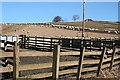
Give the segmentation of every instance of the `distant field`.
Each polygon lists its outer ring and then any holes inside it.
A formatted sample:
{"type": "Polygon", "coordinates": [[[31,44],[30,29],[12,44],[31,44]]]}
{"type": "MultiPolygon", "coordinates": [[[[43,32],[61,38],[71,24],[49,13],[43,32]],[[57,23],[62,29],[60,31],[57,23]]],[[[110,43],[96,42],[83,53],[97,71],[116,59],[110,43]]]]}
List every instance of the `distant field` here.
{"type": "MultiPolygon", "coordinates": [[[[96,21],[86,21],[86,28],[99,28],[97,29],[106,30],[104,29],[109,30],[118,30],[118,23],[116,22],[110,22],[96,21]]],[[[58,22],[53,24],[58,24],[69,25],[78,26],[82,26],[82,22],[58,22]]]]}
{"type": "MultiPolygon", "coordinates": [[[[69,37],[74,37],[81,36],[82,34],[82,32],[80,31],[70,30],[64,29],[54,28],[50,26],[52,25],[47,25],[44,23],[40,24],[42,23],[28,23],[26,24],[8,24],[10,25],[6,24],[8,25],[4,24],[2,26],[2,34],[7,35],[19,35],[24,34],[30,36],[43,36],[58,37],[62,37],[60,36],[69,37]]],[[[118,30],[118,23],[114,22],[109,22],[93,21],[87,21],[86,24],[86,28],[96,28],[100,30],[118,30]]],[[[99,38],[101,37],[106,38],[117,37],[118,39],[118,34],[111,34],[105,33],[89,32],[85,32],[85,36],[88,37],[93,37],[99,38]]],[[[70,26],[68,25],[75,26],[82,26],[82,22],[57,22],[55,23],[51,23],[49,24],[65,25],[70,26]]]]}

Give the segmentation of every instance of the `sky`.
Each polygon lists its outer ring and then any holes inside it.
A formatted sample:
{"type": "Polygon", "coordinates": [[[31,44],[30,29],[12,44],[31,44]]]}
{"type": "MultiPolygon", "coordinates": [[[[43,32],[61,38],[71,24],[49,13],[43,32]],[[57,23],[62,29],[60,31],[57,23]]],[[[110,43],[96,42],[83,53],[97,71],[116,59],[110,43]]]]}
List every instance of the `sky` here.
{"type": "MultiPolygon", "coordinates": [[[[0,2],[0,7],[2,4],[2,10],[0,10],[1,15],[0,17],[2,17],[0,21],[0,23],[24,23],[41,22],[52,22],[53,18],[56,16],[61,16],[64,21],[69,22],[73,21],[72,19],[73,15],[79,15],[80,17],[81,18],[77,21],[82,21],[82,11],[83,3],[81,2],[2,2],[1,4],[0,2]]],[[[113,22],[118,21],[118,2],[87,2],[86,4],[86,8],[85,13],[86,11],[85,18],[86,19],[91,19],[99,21],[111,21],[113,22]]]]}

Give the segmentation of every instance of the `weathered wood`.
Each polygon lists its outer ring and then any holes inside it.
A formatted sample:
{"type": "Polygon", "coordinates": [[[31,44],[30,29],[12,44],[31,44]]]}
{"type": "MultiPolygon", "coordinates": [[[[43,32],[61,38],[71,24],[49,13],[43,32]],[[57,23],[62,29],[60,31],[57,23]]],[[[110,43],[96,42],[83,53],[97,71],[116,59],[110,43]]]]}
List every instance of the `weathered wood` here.
{"type": "MultiPolygon", "coordinates": [[[[109,40],[104,40],[104,39],[87,39],[86,37],[85,39],[76,39],[76,40],[80,40],[82,44],[77,43],[77,41],[74,41],[74,43],[76,42],[76,43],[79,44],[80,46],[86,46],[86,47],[90,47],[90,50],[92,50],[93,49],[93,47],[96,47],[96,48],[101,48],[102,50],[103,46],[106,46],[107,45],[108,48],[111,48],[108,45],[109,42],[111,42],[109,40]],[[92,42],[93,44],[91,44],[92,42]],[[94,42],[94,41],[96,41],[94,42]],[[87,44],[87,43],[89,43],[87,44]]],[[[51,40],[50,39],[54,39],[52,40],[53,41],[52,43],[54,42],[54,40],[59,40],[59,38],[52,38],[52,37],[49,37],[49,38],[46,37],[36,37],[39,38],[39,40],[35,40],[35,39],[30,39],[30,41],[33,41],[33,44],[35,41],[38,41],[38,42],[43,42],[43,43],[40,43],[41,44],[43,45],[43,51],[46,48],[44,47],[46,44],[51,46],[50,42],[51,43],[51,40]],[[46,42],[48,42],[48,44],[46,42]],[[45,38],[43,39],[43,38],[45,38]],[[48,39],[46,40],[46,39],[48,39]],[[45,39],[45,40],[44,40],[45,39]]],[[[62,40],[64,42],[64,44],[66,44],[66,45],[64,45],[64,46],[69,47],[70,46],[70,42],[65,42],[66,41],[66,39],[69,40],[73,38],[65,38],[64,41],[62,40]]],[[[56,42],[58,44],[60,41],[56,42]]],[[[78,46],[76,47],[78,49],[79,47],[78,46]]],[[[49,47],[51,51],[51,47],[49,47]]],[[[32,38],[35,38],[35,37],[32,37],[32,38]]],[[[35,46],[33,47],[35,49],[35,46]]],[[[73,42],[72,42],[73,45],[73,42]]],[[[52,49],[54,49],[52,48],[52,49]]],[[[74,39],[74,38],[73,39],[74,39]]],[[[38,43],[39,44],[39,43],[38,43]]],[[[63,46],[63,45],[62,45],[63,46]]]]}
{"type": "Polygon", "coordinates": [[[81,76],[82,68],[84,56],[85,47],[81,47],[80,52],[80,54],[78,66],[77,76],[77,80],[79,80],[81,76]]]}
{"type": "Polygon", "coordinates": [[[43,52],[45,47],[44,46],[44,36],[43,39],[43,52]]]}
{"type": "Polygon", "coordinates": [[[93,47],[92,48],[93,43],[91,38],[90,43],[90,51],[92,51],[93,47]]]}
{"type": "Polygon", "coordinates": [[[20,65],[19,69],[22,70],[32,70],[37,69],[48,68],[52,67],[52,63],[43,63],[39,64],[32,64],[20,65]],[[31,68],[31,66],[32,66],[32,67],[31,68]]]}
{"type": "Polygon", "coordinates": [[[27,76],[23,76],[19,78],[22,79],[23,78],[24,79],[26,78],[29,79],[27,78],[32,79],[36,79],[40,78],[38,79],[42,78],[51,77],[52,76],[52,72],[48,72],[50,73],[42,73],[33,75],[27,76]]]}
{"type": "Polygon", "coordinates": [[[19,35],[20,43],[20,47],[23,48],[23,35],[19,35]]]}
{"type": "MultiPolygon", "coordinates": [[[[12,72],[13,71],[13,67],[12,66],[7,66],[7,67],[0,68],[1,71],[0,71],[0,73],[3,73],[3,72],[12,72]]],[[[94,67],[83,68],[82,72],[85,72],[85,71],[93,71],[98,69],[97,66],[94,67]]],[[[18,70],[23,71],[23,70],[34,70],[29,68],[27,69],[26,65],[21,65],[19,70],[18,70]],[[24,66],[24,68],[22,68],[24,66]],[[24,68],[25,68],[25,69],[24,68]]],[[[109,68],[109,63],[103,65],[103,67],[102,67],[103,70],[104,68],[109,68]]],[[[120,61],[115,61],[113,65],[117,65],[120,64],[120,61]]],[[[36,67],[36,69],[41,69],[42,68],[42,64],[41,64],[41,68],[38,68],[36,67]]],[[[29,67],[34,65],[28,65],[29,67]]],[[[48,65],[46,64],[46,66],[48,65]]],[[[60,64],[62,66],[62,64],[60,64]]],[[[49,66],[47,67],[48,68],[49,66]]],[[[66,65],[66,66],[68,66],[66,65]]],[[[52,64],[51,64],[52,65],[52,64]]],[[[44,67],[45,68],[45,67],[44,67]]],[[[114,67],[113,67],[114,68],[114,67]]]]}
{"type": "Polygon", "coordinates": [[[72,48],[72,39],[70,39],[70,48],[72,48]]]}
{"type": "Polygon", "coordinates": [[[29,50],[29,37],[27,37],[27,46],[29,50]]]}
{"type": "Polygon", "coordinates": [[[52,51],[53,44],[52,43],[52,39],[51,37],[50,46],[50,51],[52,51]]]}
{"type": "Polygon", "coordinates": [[[7,45],[5,40],[4,45],[4,51],[8,50],[7,49],[7,45]]]}
{"type": "Polygon", "coordinates": [[[102,65],[104,61],[105,51],[106,51],[106,47],[103,47],[103,52],[102,50],[101,58],[99,64],[97,73],[97,77],[98,77],[102,68],[102,65]]]}
{"type": "MultiPolygon", "coordinates": [[[[32,51],[26,51],[28,52],[24,51],[26,52],[23,51],[21,52],[19,52],[19,56],[21,57],[25,57],[29,56],[27,57],[32,56],[30,57],[39,56],[53,56],[53,53],[51,52],[46,52],[32,51]]],[[[101,54],[101,52],[99,51],[92,51],[90,52],[84,52],[84,56],[100,56],[101,54]]],[[[76,51],[73,51],[69,52],[60,52],[61,57],[62,56],[69,55],[80,55],[80,52],[76,51]]],[[[1,51],[0,53],[0,57],[13,57],[13,52],[7,52],[1,51]]],[[[119,55],[115,57],[116,58],[120,57],[119,56],[119,55]]],[[[108,58],[106,59],[110,59],[112,58],[108,58]]],[[[116,49],[116,51],[117,51],[117,50],[116,49]]]]}
{"type": "MultiPolygon", "coordinates": [[[[31,79],[38,78],[42,78],[51,77],[52,75],[52,73],[50,72],[48,73],[42,73],[34,75],[26,76],[21,77],[24,78],[33,78],[31,79]]],[[[76,73],[77,71],[77,69],[67,69],[69,70],[65,70],[59,71],[59,75],[69,74],[72,73],[76,73]]],[[[97,70],[97,67],[92,67],[94,68],[83,68],[83,71],[81,72],[92,71],[97,70]]]]}
{"type": "Polygon", "coordinates": [[[53,70],[52,74],[52,78],[56,80],[57,79],[59,78],[59,65],[60,53],[60,45],[54,45],[53,56],[53,61],[52,70],[53,70]]]}
{"type": "Polygon", "coordinates": [[[37,48],[37,36],[35,36],[35,51],[37,48]]]}
{"type": "Polygon", "coordinates": [[[19,43],[18,45],[17,41],[15,41],[14,51],[13,56],[13,79],[15,79],[16,80],[19,76],[19,43]]]}
{"type": "Polygon", "coordinates": [[[116,47],[113,47],[112,57],[111,58],[110,67],[109,71],[111,71],[114,63],[114,59],[116,50],[116,47]]]}
{"type": "Polygon", "coordinates": [[[5,45],[10,44],[11,45],[15,45],[14,42],[10,41],[6,41],[5,45]]]}
{"type": "MultiPolygon", "coordinates": [[[[52,67],[52,63],[41,63],[43,64],[39,63],[41,64],[32,64],[20,65],[19,68],[20,71],[29,70],[40,69],[44,68],[48,68],[52,67]],[[31,68],[31,66],[32,66],[32,67],[31,68]]],[[[68,61],[64,62],[60,62],[60,67],[63,66],[68,66],[77,65],[78,63],[78,61],[68,61]]],[[[9,66],[1,68],[2,72],[1,70],[0,73],[7,72],[11,72],[13,70],[12,67],[13,66],[9,66]]],[[[83,64],[97,64],[100,62],[98,60],[94,60],[96,61],[92,60],[91,61],[89,60],[85,60],[84,59],[83,64]]],[[[95,70],[94,67],[87,67],[87,68],[83,68],[82,71],[83,73],[85,69],[87,70],[85,71],[90,71],[95,70]]],[[[107,68],[109,68],[110,63],[106,63],[108,64],[104,64],[102,67],[102,69],[107,68]]],[[[116,60],[118,61],[115,61],[113,65],[116,65],[120,64],[120,60],[116,60]]],[[[111,56],[108,60],[104,60],[104,62],[110,61],[111,60],[111,56]]],[[[116,56],[116,59],[120,58],[120,56],[116,56]]],[[[97,71],[97,66],[95,66],[96,68],[97,71]]]]}
{"type": "MultiPolygon", "coordinates": [[[[19,70],[23,70],[21,71],[28,70],[32,70],[39,69],[48,68],[52,67],[52,63],[41,63],[39,64],[31,64],[21,65],[19,66],[19,70]],[[32,67],[31,68],[31,66],[32,66],[32,67]]],[[[78,63],[78,61],[68,61],[64,62],[60,62],[60,67],[65,66],[71,66],[79,64],[78,63]]],[[[93,62],[93,59],[92,61],[86,60],[88,61],[84,61],[83,64],[95,64],[99,62],[97,61],[93,62]]],[[[9,71],[10,66],[8,69],[9,71]]],[[[5,70],[4,67],[3,70],[5,70]]],[[[7,71],[7,66],[6,69],[7,71]]],[[[11,67],[12,67],[12,66],[11,65],[11,67]]]]}
{"type": "Polygon", "coordinates": [[[26,35],[23,35],[23,42],[24,40],[23,48],[26,48],[26,35]]]}

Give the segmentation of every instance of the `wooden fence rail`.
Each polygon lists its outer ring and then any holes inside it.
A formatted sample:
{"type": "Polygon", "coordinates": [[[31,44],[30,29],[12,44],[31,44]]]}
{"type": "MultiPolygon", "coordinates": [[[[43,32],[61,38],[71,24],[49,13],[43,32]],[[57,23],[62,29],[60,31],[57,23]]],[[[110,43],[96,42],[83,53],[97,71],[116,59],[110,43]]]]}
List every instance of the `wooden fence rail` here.
{"type": "Polygon", "coordinates": [[[114,39],[92,39],[94,38],[88,39],[81,39],[77,38],[79,39],[73,38],[60,38],[44,37],[35,37],[37,36],[33,37],[24,35],[20,35],[20,41],[21,39],[20,44],[22,48],[24,48],[33,49],[41,51],[52,51],[53,49],[53,45],[58,44],[60,44],[62,50],[62,48],[67,48],[63,50],[66,50],[68,47],[68,49],[70,48],[71,50],[75,50],[75,48],[78,52],[79,50],[79,48],[83,46],[87,49],[91,50],[94,49],[92,50],[97,49],[102,50],[104,46],[105,47],[112,49],[114,46],[119,47],[120,47],[120,40],[114,39]]]}

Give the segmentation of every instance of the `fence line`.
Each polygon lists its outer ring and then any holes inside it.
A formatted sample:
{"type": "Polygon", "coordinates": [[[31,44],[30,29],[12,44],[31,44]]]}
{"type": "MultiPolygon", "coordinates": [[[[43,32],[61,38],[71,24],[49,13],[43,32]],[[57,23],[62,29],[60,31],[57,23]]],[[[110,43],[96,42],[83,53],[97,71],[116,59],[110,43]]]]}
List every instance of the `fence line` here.
{"type": "MultiPolygon", "coordinates": [[[[1,42],[5,43],[6,45],[9,44],[13,45],[13,52],[3,52],[3,55],[1,56],[0,57],[13,57],[13,61],[10,62],[13,62],[13,66],[7,66],[2,68],[3,71],[0,71],[0,73],[6,72],[10,72],[13,71],[13,77],[14,79],[21,78],[29,78],[27,77],[34,78],[41,78],[48,77],[52,76],[53,79],[55,79],[59,78],[59,74],[60,75],[66,74],[73,73],[77,74],[76,78],[81,78],[82,73],[84,72],[95,71],[97,72],[96,75],[99,76],[100,71],[105,68],[109,68],[110,70],[111,71],[114,66],[120,64],[120,56],[117,52],[120,50],[117,51],[118,46],[112,46],[112,50],[107,52],[110,54],[108,55],[105,53],[108,48],[110,48],[103,45],[102,47],[105,47],[102,49],[102,53],[101,51],[97,51],[85,52],[84,48],[88,47],[86,46],[79,46],[79,50],[70,52],[66,51],[64,53],[61,49],[61,48],[64,49],[64,46],[66,50],[68,46],[68,50],[73,47],[71,44],[72,44],[73,44],[72,41],[73,43],[72,39],[69,40],[65,39],[59,39],[53,38],[55,39],[47,38],[48,39],[50,40],[44,40],[46,39],[44,36],[44,38],[42,37],[44,41],[42,42],[42,39],[37,37],[31,39],[31,37],[25,37],[23,40],[22,38],[19,44],[18,41],[14,42],[6,41],[0,41],[1,42]],[[32,57],[39,56],[53,56],[53,62],[51,63],[31,64],[21,65],[18,63],[20,62],[19,58],[22,57],[28,57],[30,56],[34,56],[32,57]],[[52,45],[52,49],[51,47],[48,48],[53,50],[53,52],[40,52],[36,51],[24,52],[19,52],[19,46],[25,46],[22,48],[30,48],[31,45],[29,45],[30,43],[30,38],[32,42],[32,46],[33,44],[35,48],[37,51],[38,45],[39,44],[44,43],[44,46],[41,45],[42,47],[41,51],[46,49],[46,45],[45,44],[50,45],[52,45]],[[21,71],[28,70],[41,69],[45,68],[49,68],[52,67],[53,71],[54,72],[46,73],[41,73],[36,75],[26,76],[20,76],[19,72],[21,71]],[[66,56],[69,55],[79,55],[79,61],[66,61],[60,62],[59,58],[61,57],[59,56],[66,56]],[[74,66],[72,65],[77,65],[77,67],[76,69],[60,70],[59,71],[59,67],[68,66],[74,66]],[[100,57],[97,59],[93,59],[95,58],[87,59],[83,57],[85,56],[89,56],[100,57]],[[81,66],[87,64],[91,65],[98,64],[95,66],[89,67],[89,65],[86,69],[84,66],[81,66]],[[70,41],[71,45],[66,44],[67,45],[64,45],[64,41],[68,42],[70,41]],[[28,45],[30,46],[26,46],[26,44],[28,45]],[[104,56],[106,55],[107,57],[104,56]],[[40,42],[41,40],[41,43],[40,42]],[[57,46],[54,46],[55,45],[57,46]]],[[[84,44],[88,41],[86,39],[86,41],[82,43],[84,44]]],[[[91,42],[89,43],[91,44],[91,42]]],[[[91,47],[91,45],[89,46],[91,47]]]]}
{"type": "MultiPolygon", "coordinates": [[[[86,63],[86,60],[82,60],[84,59],[80,57],[80,61],[79,62],[81,64],[78,64],[78,62],[79,61],[73,61],[75,62],[71,61],[65,62],[60,62],[60,66],[59,65],[59,60],[57,60],[55,59],[59,59],[60,55],[58,54],[59,55],[50,55],[53,56],[53,63],[49,63],[37,64],[21,65],[19,65],[19,58],[17,58],[23,55],[20,53],[22,52],[18,52],[18,46],[16,43],[15,47],[16,46],[14,54],[14,58],[13,61],[14,59],[13,64],[14,62],[13,70],[14,78],[18,78],[18,75],[20,75],[19,72],[21,70],[27,70],[40,69],[44,68],[53,67],[53,71],[54,69],[55,71],[56,72],[52,73],[55,77],[52,78],[59,78],[58,75],[67,74],[72,72],[73,74],[73,72],[79,74],[81,74],[81,72],[88,71],[92,71],[97,70],[97,66],[90,68],[92,67],[88,68],[90,67],[86,68],[81,67],[83,66],[80,67],[79,65],[79,69],[83,71],[75,70],[77,69],[66,70],[60,71],[58,70],[61,65],[62,66],[68,66],[75,65],[86,64],[91,64],[89,63],[94,64],[99,64],[99,58],[97,62],[95,62],[97,61],[93,59],[93,61],[88,60],[86,63]],[[21,55],[18,56],[18,54],[21,54],[21,55]],[[54,67],[51,65],[54,64],[54,67]],[[18,69],[19,66],[19,71],[18,69]],[[54,61],[56,60],[56,62],[54,61]],[[56,77],[55,75],[56,73],[56,77]],[[32,66],[34,67],[31,67],[32,66]]],[[[100,63],[102,64],[99,66],[101,70],[102,69],[110,66],[107,65],[109,65],[109,61],[111,61],[111,59],[112,55],[111,57],[106,59],[104,61],[103,58],[104,56],[100,54],[99,55],[103,56],[101,59],[100,63]],[[108,62],[108,63],[104,65],[101,63],[106,63],[104,62],[108,62]]],[[[113,65],[118,64],[120,63],[119,58],[120,60],[120,56],[115,57],[114,55],[114,60],[113,63],[115,64],[113,65]],[[117,61],[115,61],[116,58],[117,61]]],[[[50,74],[49,72],[48,75],[44,75],[47,74],[47,73],[43,73],[41,77],[48,76],[51,76],[51,72],[50,74]]],[[[54,50],[54,54],[57,52],[59,53],[60,49],[58,48],[54,48],[55,52],[54,50]]],[[[66,53],[72,54],[69,52],[60,52],[60,54],[64,53],[68,54],[66,53]]],[[[39,78],[41,78],[37,76],[38,75],[40,76],[40,74],[38,74],[36,75],[34,75],[32,76],[36,76],[39,78]]],[[[81,52],[84,51],[81,47],[81,52]]],[[[86,56],[85,52],[83,52],[83,54],[85,54],[86,56]]],[[[46,52],[49,53],[53,53],[51,52],[46,52]]],[[[82,57],[82,53],[80,54],[82,57]]],[[[102,53],[103,54],[105,52],[102,52],[102,53]]],[[[27,54],[28,55],[30,56],[31,55],[27,54]]],[[[100,70],[97,71],[100,72],[100,70]]],[[[104,51],[106,50],[102,50],[104,51]]],[[[26,55],[25,53],[24,55],[26,55]]],[[[80,79],[80,76],[79,77],[80,79]]]]}
{"type": "Polygon", "coordinates": [[[33,49],[41,51],[52,51],[53,49],[53,45],[55,44],[59,44],[61,45],[61,49],[64,51],[69,50],[74,50],[79,51],[79,48],[83,46],[87,49],[92,50],[92,49],[95,50],[93,49],[102,50],[104,46],[105,47],[112,49],[112,47],[117,46],[115,47],[120,47],[120,40],[114,39],[79,39],[71,38],[73,39],[69,38],[56,38],[40,37],[32,37],[24,35],[21,35],[20,37],[21,43],[20,41],[21,45],[22,48],[26,48],[33,49]]]}

